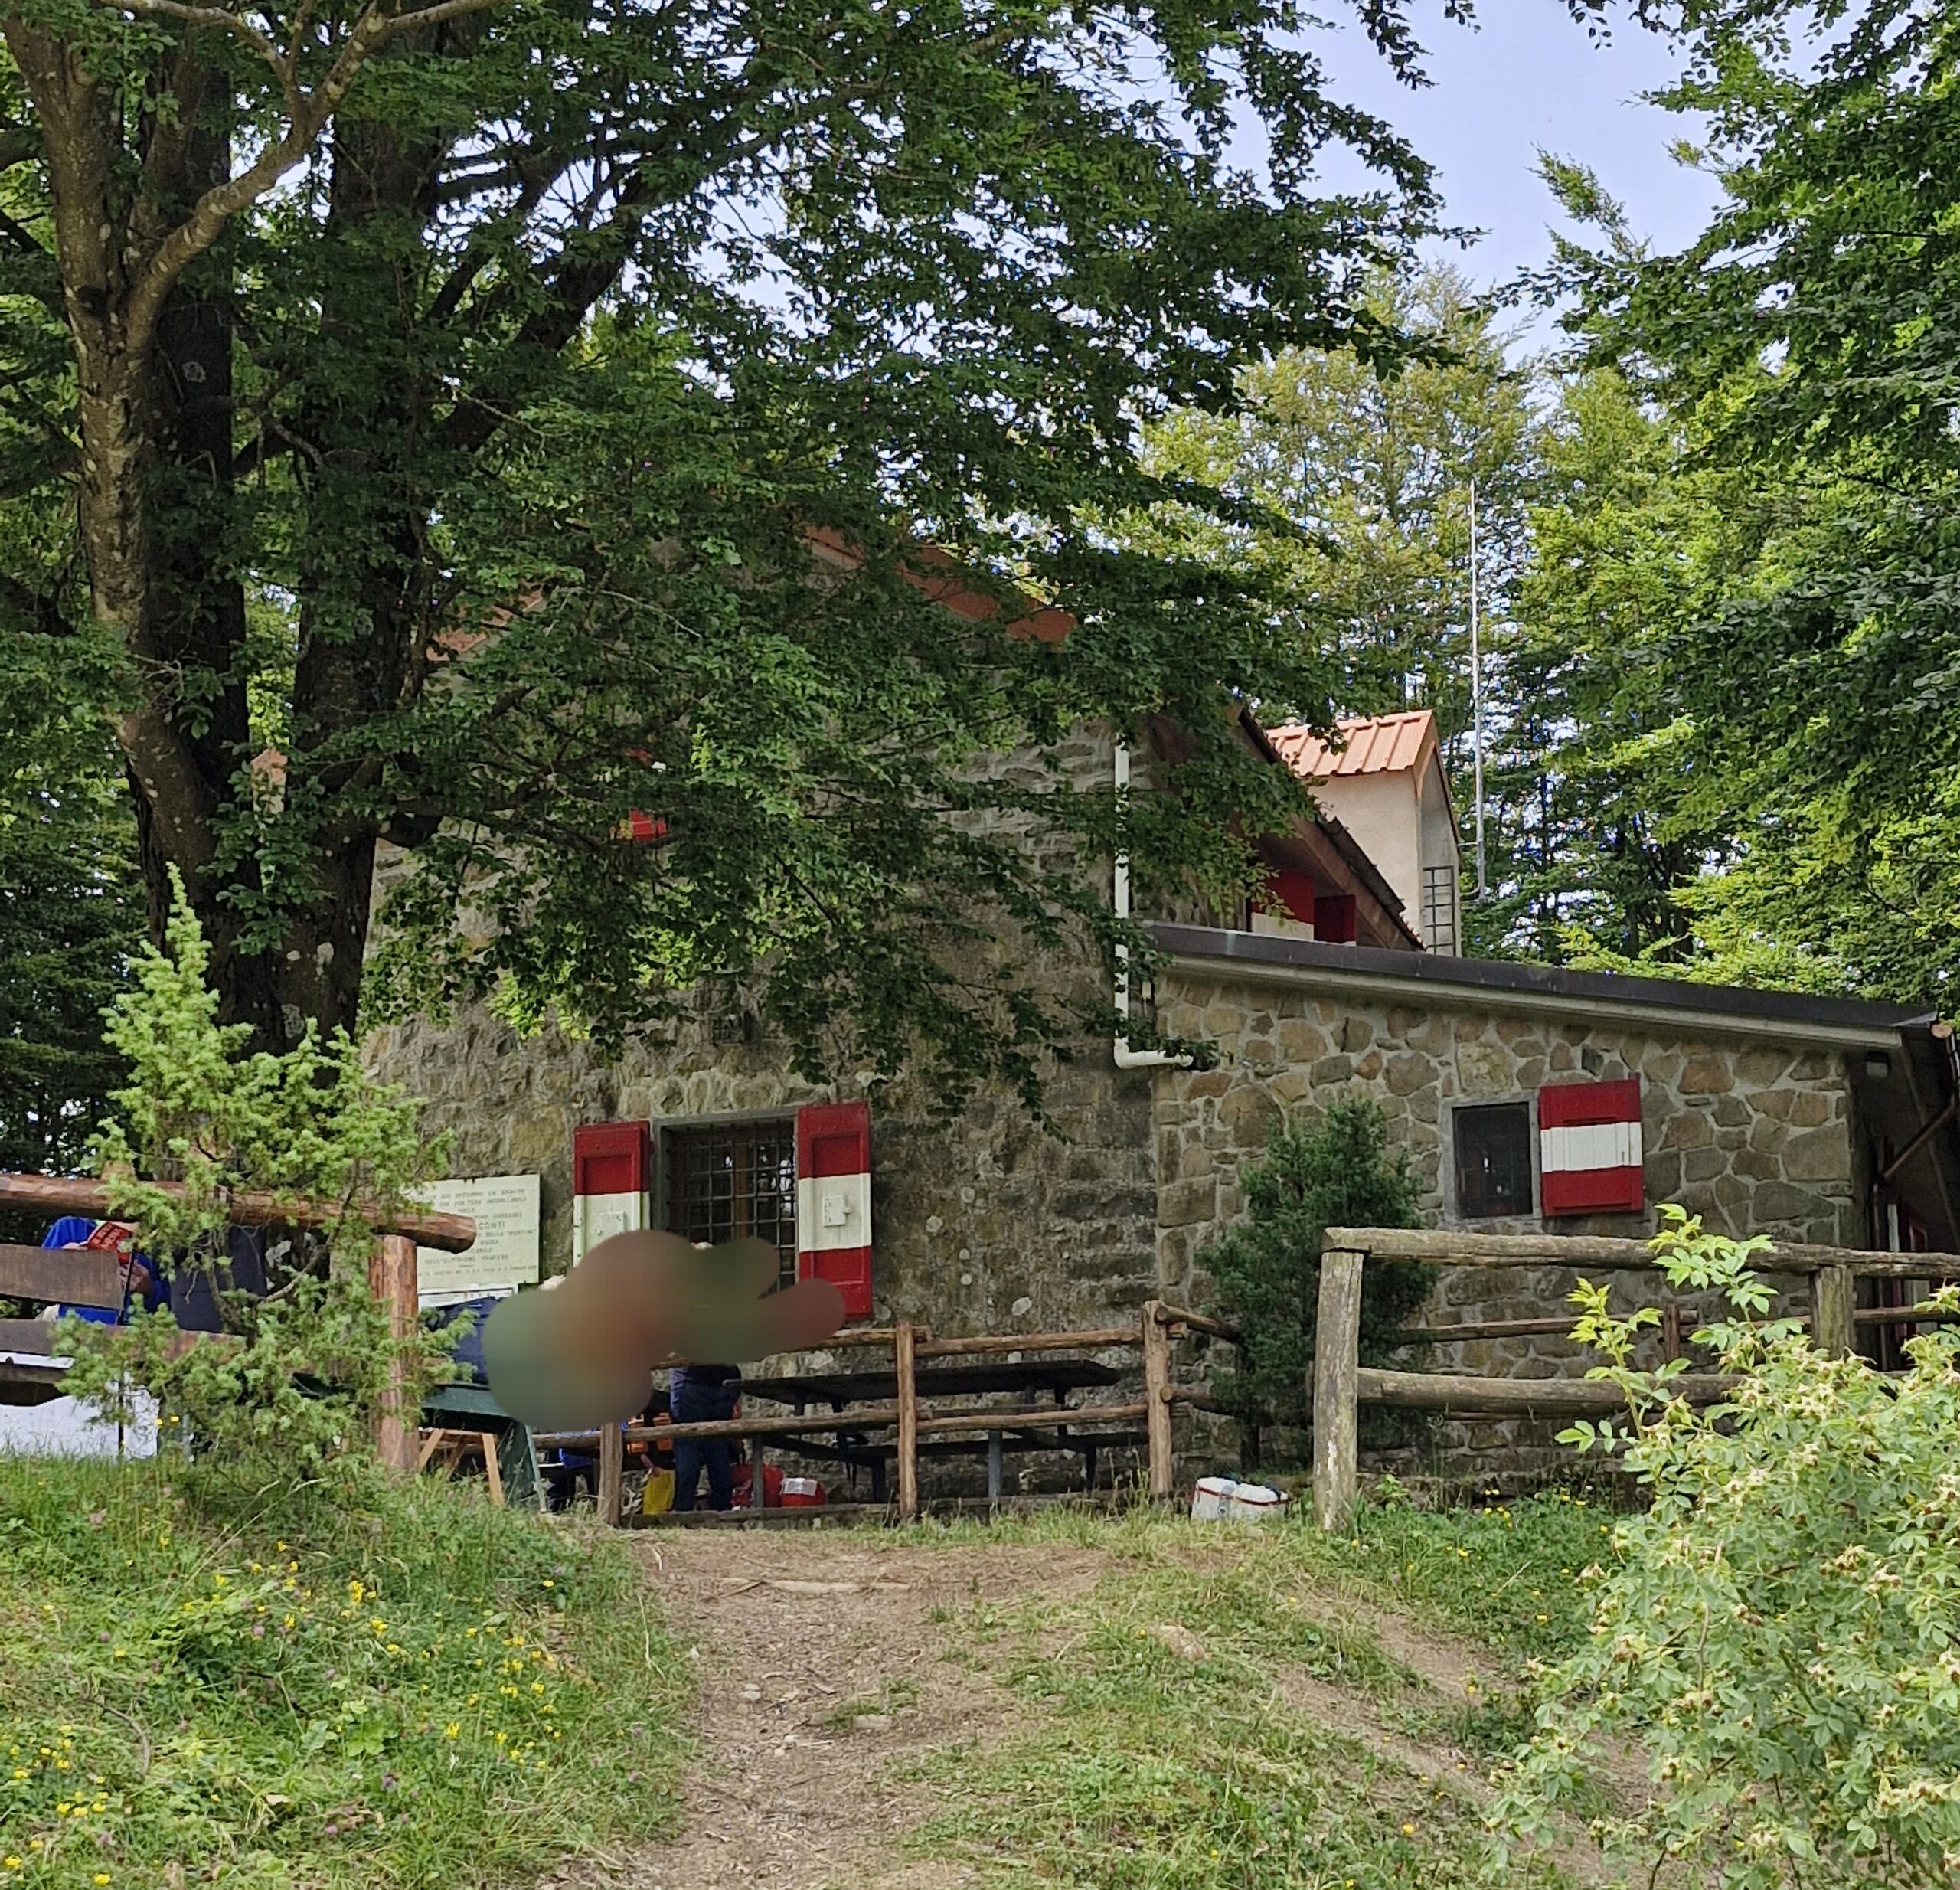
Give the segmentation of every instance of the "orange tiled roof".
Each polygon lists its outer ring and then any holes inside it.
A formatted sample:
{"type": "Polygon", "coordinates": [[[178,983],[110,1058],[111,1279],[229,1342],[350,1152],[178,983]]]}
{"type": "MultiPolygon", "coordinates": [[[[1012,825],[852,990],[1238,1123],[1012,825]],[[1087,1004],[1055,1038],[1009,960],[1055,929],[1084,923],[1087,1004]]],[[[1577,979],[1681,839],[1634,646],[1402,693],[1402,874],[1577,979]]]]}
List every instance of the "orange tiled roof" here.
{"type": "Polygon", "coordinates": [[[1341,746],[1333,745],[1312,729],[1292,724],[1267,731],[1273,745],[1297,773],[1308,781],[1402,771],[1415,768],[1435,731],[1432,711],[1423,709],[1378,717],[1342,721],[1336,725],[1341,746]]]}

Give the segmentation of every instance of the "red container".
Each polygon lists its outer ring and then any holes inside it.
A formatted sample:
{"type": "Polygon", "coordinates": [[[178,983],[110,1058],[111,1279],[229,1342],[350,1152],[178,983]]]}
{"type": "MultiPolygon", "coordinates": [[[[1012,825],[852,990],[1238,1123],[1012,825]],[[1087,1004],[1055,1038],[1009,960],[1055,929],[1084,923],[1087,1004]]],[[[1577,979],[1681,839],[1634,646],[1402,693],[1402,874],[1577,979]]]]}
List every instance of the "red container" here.
{"type": "Polygon", "coordinates": [[[826,1494],[822,1484],[813,1479],[802,1477],[786,1477],[783,1481],[780,1501],[784,1508],[821,1507],[826,1501],[826,1494]]]}

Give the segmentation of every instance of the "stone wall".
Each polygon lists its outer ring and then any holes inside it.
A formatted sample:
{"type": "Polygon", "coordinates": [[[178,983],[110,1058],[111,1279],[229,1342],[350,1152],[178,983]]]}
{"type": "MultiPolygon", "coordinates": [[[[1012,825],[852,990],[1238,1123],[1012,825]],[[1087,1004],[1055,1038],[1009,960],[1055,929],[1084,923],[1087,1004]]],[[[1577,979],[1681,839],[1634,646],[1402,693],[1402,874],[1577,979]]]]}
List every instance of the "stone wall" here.
{"type": "MultiPolygon", "coordinates": [[[[1660,1202],[1677,1202],[1718,1231],[1850,1246],[1864,1243],[1849,1082],[1841,1051],[1589,1021],[1583,1015],[1506,1015],[1501,994],[1481,990],[1419,1007],[1198,973],[1186,964],[1158,978],[1160,1018],[1169,1032],[1207,1035],[1220,1053],[1215,1068],[1161,1074],[1155,1088],[1158,1270],[1168,1295],[1202,1304],[1208,1290],[1199,1256],[1243,1211],[1240,1174],[1282,1117],[1310,1113],[1341,1096],[1369,1096],[1384,1107],[1392,1141],[1410,1151],[1422,1182],[1421,1217],[1425,1225],[1645,1238],[1660,1202]],[[1528,1099],[1547,1081],[1619,1078],[1641,1077],[1647,1211],[1641,1215],[1463,1221],[1452,1211],[1449,1114],[1455,1104],[1528,1099]]],[[[1543,1316],[1563,1310],[1573,1276],[1566,1268],[1446,1269],[1423,1319],[1432,1325],[1543,1316]]],[[[1461,1472],[1476,1464],[1530,1469],[1557,1460],[1550,1427],[1492,1419],[1438,1425],[1433,1468],[1461,1472]]],[[[1428,1368],[1532,1378],[1578,1372],[1585,1362],[1566,1341],[1540,1338],[1463,1342],[1432,1349],[1428,1368]]],[[[1664,1297],[1653,1274],[1617,1276],[1615,1303],[1627,1307],[1664,1297]]]]}

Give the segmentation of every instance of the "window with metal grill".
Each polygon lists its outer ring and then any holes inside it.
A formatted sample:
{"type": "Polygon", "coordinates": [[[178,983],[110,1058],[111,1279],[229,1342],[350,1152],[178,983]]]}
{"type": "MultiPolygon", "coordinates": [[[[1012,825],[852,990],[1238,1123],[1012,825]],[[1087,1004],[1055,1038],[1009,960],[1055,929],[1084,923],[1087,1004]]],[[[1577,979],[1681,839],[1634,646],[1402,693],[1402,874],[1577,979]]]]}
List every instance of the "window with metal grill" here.
{"type": "Polygon", "coordinates": [[[793,1119],[666,1130],[669,1229],[689,1240],[718,1244],[740,1238],[756,1237],[774,1247],[779,1256],[780,1283],[792,1283],[797,1275],[795,1139],[793,1119]]]}
{"type": "Polygon", "coordinates": [[[1527,1102],[1457,1107],[1452,1113],[1456,1211],[1464,1219],[1528,1215],[1534,1212],[1530,1105],[1527,1102]]]}
{"type": "Polygon", "coordinates": [[[1429,950],[1454,956],[1458,949],[1458,871],[1453,865],[1424,867],[1422,877],[1422,934],[1425,946],[1429,950]]]}

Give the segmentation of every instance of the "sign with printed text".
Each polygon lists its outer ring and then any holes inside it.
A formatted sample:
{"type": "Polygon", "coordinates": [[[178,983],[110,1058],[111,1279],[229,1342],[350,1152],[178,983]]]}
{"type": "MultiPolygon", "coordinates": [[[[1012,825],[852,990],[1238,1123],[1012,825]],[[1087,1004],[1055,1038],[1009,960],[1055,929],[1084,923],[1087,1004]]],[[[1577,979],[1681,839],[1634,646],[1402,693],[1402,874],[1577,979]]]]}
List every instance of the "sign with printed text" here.
{"type": "Polygon", "coordinates": [[[479,1231],[473,1246],[460,1254],[427,1247],[417,1248],[419,1297],[424,1305],[537,1283],[540,1277],[540,1176],[534,1174],[439,1181],[423,1190],[426,1205],[434,1211],[471,1217],[479,1231]]]}

